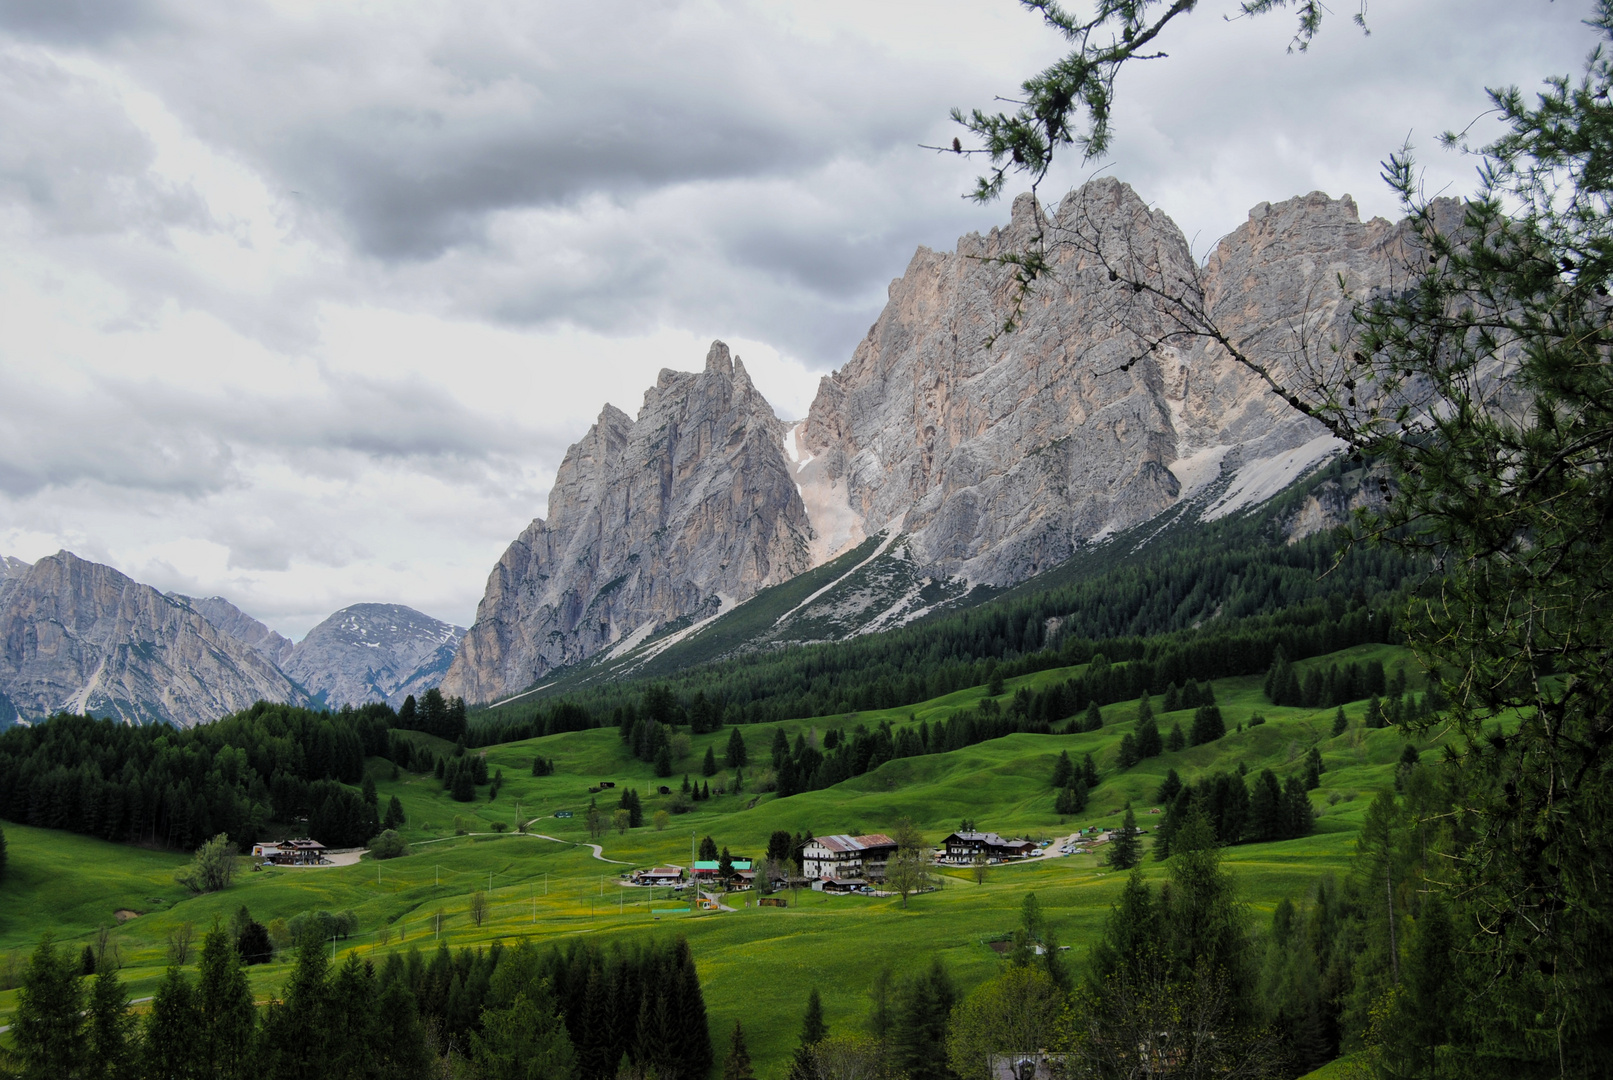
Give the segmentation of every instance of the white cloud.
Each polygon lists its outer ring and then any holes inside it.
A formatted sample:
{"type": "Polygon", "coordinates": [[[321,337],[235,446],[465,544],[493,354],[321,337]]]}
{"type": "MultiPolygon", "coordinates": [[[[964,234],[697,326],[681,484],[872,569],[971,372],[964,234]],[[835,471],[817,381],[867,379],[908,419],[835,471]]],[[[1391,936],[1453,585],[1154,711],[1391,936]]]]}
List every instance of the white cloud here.
{"type": "MultiPolygon", "coordinates": [[[[919,243],[942,248],[1007,216],[963,201],[972,165],[918,146],[950,139],[949,107],[985,105],[1059,54],[1060,41],[1011,1],[671,0],[564,5],[411,3],[0,0],[0,551],[33,558],[66,546],[168,589],[224,595],[293,636],[348,602],[396,600],[464,625],[502,548],[543,506],[555,465],[608,400],[632,414],[660,367],[697,368],[713,337],[729,341],[782,416],[804,414],[821,374],[847,358],[919,243]]],[[[1571,0],[1405,0],[1370,8],[1370,38],[1334,17],[1308,56],[1286,56],[1291,17],[1224,22],[1227,0],[1206,4],[1164,43],[1172,57],[1122,75],[1112,172],[1172,214],[1202,253],[1255,203],[1314,190],[1353,194],[1367,213],[1393,213],[1376,164],[1410,133],[1436,185],[1471,186],[1471,163],[1432,148],[1434,135],[1484,112],[1483,86],[1575,70],[1592,40],[1571,0]]],[[[1042,190],[1052,200],[1096,168],[1066,160],[1042,190]]]]}

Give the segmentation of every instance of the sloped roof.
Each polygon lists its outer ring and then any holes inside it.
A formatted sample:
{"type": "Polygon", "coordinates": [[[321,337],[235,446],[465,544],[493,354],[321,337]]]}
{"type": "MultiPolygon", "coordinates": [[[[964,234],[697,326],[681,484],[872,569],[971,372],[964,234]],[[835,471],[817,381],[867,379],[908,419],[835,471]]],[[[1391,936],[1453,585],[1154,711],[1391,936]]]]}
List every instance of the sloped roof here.
{"type": "Polygon", "coordinates": [[[813,842],[828,851],[835,853],[854,853],[877,847],[896,847],[896,841],[884,834],[869,834],[855,837],[845,834],[833,834],[833,835],[814,837],[813,842]]]}
{"type": "Polygon", "coordinates": [[[898,846],[894,839],[885,834],[868,834],[854,838],[858,845],[864,849],[878,847],[893,847],[898,846]]]}

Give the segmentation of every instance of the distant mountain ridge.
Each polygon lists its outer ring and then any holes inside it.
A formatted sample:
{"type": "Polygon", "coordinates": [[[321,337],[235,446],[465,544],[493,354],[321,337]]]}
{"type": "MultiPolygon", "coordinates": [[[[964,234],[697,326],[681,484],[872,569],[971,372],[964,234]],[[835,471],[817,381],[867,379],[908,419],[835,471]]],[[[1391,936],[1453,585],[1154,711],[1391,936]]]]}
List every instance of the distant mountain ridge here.
{"type": "Polygon", "coordinates": [[[282,668],[322,704],[334,707],[380,700],[398,707],[408,695],[419,695],[442,680],[466,630],[401,605],[367,603],[343,608],[318,625],[293,647],[282,668]]]}
{"type": "Polygon", "coordinates": [[[0,615],[0,690],[24,719],[39,719],[61,710],[111,716],[134,724],[163,720],[187,726],[242,709],[261,699],[308,705],[310,698],[268,660],[246,644],[216,627],[184,598],[167,596],[112,569],[63,551],[32,564],[24,573],[8,575],[0,615]]]}
{"type": "Polygon", "coordinates": [[[396,702],[439,682],[464,631],[401,605],[361,604],[337,612],[296,645],[220,597],[198,598],[162,593],[113,569],[63,551],[32,564],[13,557],[0,557],[0,727],[18,720],[37,721],[62,710],[109,716],[131,723],[166,721],[183,727],[208,722],[262,700],[327,708],[381,700],[396,702]]]}

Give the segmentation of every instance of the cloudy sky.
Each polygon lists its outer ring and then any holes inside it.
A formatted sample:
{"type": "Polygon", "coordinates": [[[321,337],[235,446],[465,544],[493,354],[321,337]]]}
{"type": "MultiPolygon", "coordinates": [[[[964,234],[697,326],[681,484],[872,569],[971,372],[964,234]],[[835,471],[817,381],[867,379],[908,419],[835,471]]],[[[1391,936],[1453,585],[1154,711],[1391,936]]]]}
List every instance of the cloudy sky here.
{"type": "MultiPolygon", "coordinates": [[[[391,600],[467,625],[499,552],[543,508],[555,465],[607,400],[633,414],[658,368],[698,368],[713,337],[731,343],[783,417],[804,414],[819,377],[845,361],[918,244],[950,249],[960,234],[1005,220],[1008,208],[967,204],[970,163],[920,148],[952,139],[949,107],[985,105],[1058,55],[1060,40],[1011,0],[696,0],[267,2],[248,0],[0,0],[0,553],[34,559],[65,547],[165,589],[225,596],[293,638],[347,603],[391,600]]],[[[1066,163],[1042,191],[1050,198],[1102,169],[1173,215],[1202,255],[1256,203],[1315,190],[1354,195],[1365,213],[1393,214],[1377,163],[1407,138],[1421,148],[1430,188],[1471,189],[1472,163],[1436,148],[1437,132],[1485,120],[1483,87],[1575,71],[1591,45],[1587,0],[1382,0],[1368,8],[1370,37],[1348,25],[1356,0],[1343,0],[1309,55],[1287,54],[1291,16],[1229,21],[1230,0],[1208,0],[1163,41],[1172,58],[1122,75],[1115,154],[1102,164],[1066,163]]]]}

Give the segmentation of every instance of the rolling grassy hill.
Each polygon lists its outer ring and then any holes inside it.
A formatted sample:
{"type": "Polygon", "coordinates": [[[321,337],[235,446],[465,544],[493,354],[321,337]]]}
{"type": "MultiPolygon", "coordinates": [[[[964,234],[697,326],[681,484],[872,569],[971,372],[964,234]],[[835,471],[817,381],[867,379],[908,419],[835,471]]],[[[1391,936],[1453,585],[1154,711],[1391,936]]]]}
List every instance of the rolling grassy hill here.
{"type": "MultiPolygon", "coordinates": [[[[942,956],[965,986],[987,977],[1001,961],[983,943],[1013,929],[1024,893],[1034,890],[1077,967],[1122,882],[1092,854],[991,869],[983,885],[961,871],[946,872],[941,890],[913,898],[906,910],[893,898],[831,897],[804,891],[786,909],[742,907],[732,913],[653,915],[654,910],[686,905],[617,886],[618,873],[632,866],[689,861],[691,840],[709,834],[738,854],[759,854],[773,829],[845,832],[888,830],[907,815],[935,842],[967,818],[1001,833],[1047,839],[1115,818],[1129,799],[1147,827],[1153,793],[1170,767],[1189,783],[1207,772],[1238,768],[1298,771],[1310,746],[1320,746],[1327,770],[1312,797],[1318,830],[1302,840],[1232,847],[1225,854],[1247,902],[1262,915],[1285,896],[1301,896],[1321,875],[1345,872],[1361,816],[1375,791],[1389,785],[1404,743],[1399,731],[1363,729],[1364,702],[1348,707],[1350,729],[1332,737],[1333,710],[1280,709],[1265,701],[1256,677],[1214,683],[1229,734],[1213,744],[1168,753],[1117,774],[1114,762],[1119,739],[1134,726],[1136,703],[1106,707],[1101,731],[1069,735],[1017,734],[953,752],[896,760],[832,788],[781,799],[751,793],[711,798],[658,832],[649,822],[672,798],[653,794],[660,783],[677,787],[686,769],[696,781],[707,745],[721,758],[730,730],[697,737],[672,780],[656,780],[649,765],[630,758],[614,728],[571,733],[488,747],[489,771],[503,770],[506,783],[495,801],[454,802],[431,777],[404,772],[394,781],[389,761],[368,762],[383,804],[395,794],[405,807],[410,856],[343,867],[254,871],[220,894],[192,897],[172,880],[184,856],[9,825],[10,873],[0,889],[0,950],[14,967],[47,929],[77,952],[104,923],[113,931],[133,996],[148,996],[161,974],[169,931],[184,922],[203,930],[245,904],[262,923],[318,909],[354,911],[360,931],[334,948],[372,953],[435,945],[439,939],[456,947],[521,937],[688,935],[698,961],[717,1038],[743,1018],[761,1076],[779,1073],[795,1039],[807,989],[820,988],[831,1028],[864,1022],[867,988],[881,966],[899,974],[942,956]],[[605,863],[584,846],[588,787],[605,779],[641,791],[647,826],[601,839],[605,863]],[[1055,759],[1092,753],[1104,777],[1084,814],[1060,819],[1049,782],[1055,759]],[[469,896],[490,889],[491,916],[478,928],[468,916],[469,896]],[[494,834],[494,822],[514,829],[518,808],[536,835],[494,834]],[[529,775],[535,753],[557,762],[553,776],[529,775]],[[1268,723],[1237,730],[1258,710],[1268,723]]],[[[741,727],[753,763],[765,761],[776,727],[790,734],[863,724],[932,722],[977,704],[987,691],[979,686],[911,707],[741,727]]],[[[1408,652],[1389,646],[1365,646],[1308,663],[1378,660],[1417,673],[1408,652]]],[[[276,992],[290,969],[281,961],[251,969],[260,998],[276,992]]],[[[1007,681],[1001,700],[1005,705],[1019,687],[1067,678],[1081,669],[1056,669],[1007,681]]],[[[0,991],[0,1024],[15,1006],[15,990],[0,991]]],[[[1163,731],[1192,717],[1182,712],[1156,715],[1163,731]]],[[[1150,859],[1145,870],[1157,878],[1164,868],[1150,859]]],[[[449,745],[415,733],[441,753],[449,745]]]]}

